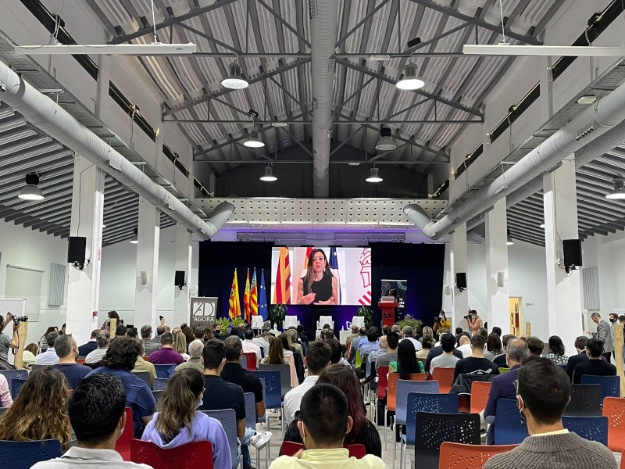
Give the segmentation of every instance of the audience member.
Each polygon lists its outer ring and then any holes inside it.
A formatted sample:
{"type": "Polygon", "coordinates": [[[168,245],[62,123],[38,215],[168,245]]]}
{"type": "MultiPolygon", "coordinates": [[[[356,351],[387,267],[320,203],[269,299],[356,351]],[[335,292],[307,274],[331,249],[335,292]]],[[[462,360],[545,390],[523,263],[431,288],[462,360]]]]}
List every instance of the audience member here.
{"type": "Polygon", "coordinates": [[[178,332],[178,333],[174,335],[174,350],[180,354],[186,362],[190,357],[187,352],[187,347],[186,336],[182,332],[178,332]]]}
{"type": "MultiPolygon", "coordinates": [[[[398,359],[397,349],[400,342],[400,336],[395,332],[391,332],[386,336],[387,346],[387,351],[378,354],[375,360],[375,366],[376,374],[380,366],[390,366],[390,362],[396,362],[398,359]]],[[[416,358],[416,351],[415,353],[415,360],[416,358]]]]}
{"type": "Polygon", "coordinates": [[[100,330],[96,336],[96,340],[98,348],[89,353],[85,358],[85,364],[95,364],[100,363],[103,358],[105,357],[109,346],[109,332],[106,330],[100,330]]]}
{"type": "Polygon", "coordinates": [[[610,363],[611,356],[614,349],[614,343],[611,334],[611,326],[607,321],[603,320],[601,316],[598,312],[594,312],[591,315],[591,320],[597,324],[597,328],[596,339],[597,339],[603,342],[603,357],[610,363]]]}
{"type": "Polygon", "coordinates": [[[578,354],[569,357],[566,368],[567,375],[572,382],[573,372],[577,364],[583,361],[588,360],[588,355],[586,354],[586,350],[588,339],[586,336],[578,336],[575,341],[574,345],[578,354]]]}
{"type": "Polygon", "coordinates": [[[27,441],[53,439],[58,439],[65,450],[69,448],[71,437],[71,429],[67,409],[69,391],[65,377],[59,370],[47,366],[31,373],[11,406],[0,418],[0,440],[21,441],[27,441]]]}
{"type": "Polygon", "coordinates": [[[495,333],[492,333],[488,335],[486,342],[486,351],[484,351],[484,357],[493,362],[494,358],[502,353],[502,347],[501,340],[499,335],[495,333]]]}
{"type": "Polygon", "coordinates": [[[346,346],[349,347],[352,342],[354,338],[358,337],[359,326],[355,324],[352,324],[350,328],[351,332],[346,338],[346,346]]]}
{"type": "Polygon", "coordinates": [[[348,352],[347,358],[350,363],[353,364],[355,360],[356,352],[359,348],[359,345],[361,341],[366,339],[367,331],[367,327],[361,327],[359,330],[359,335],[352,340],[352,344],[348,352]]]}
{"type": "Polygon", "coordinates": [[[303,383],[287,392],[284,398],[284,416],[287,426],[295,419],[296,415],[300,408],[301,400],[304,394],[317,383],[319,375],[330,363],[332,350],[330,345],[324,341],[317,340],[309,344],[305,359],[305,363],[308,369],[308,374],[303,383]]]}
{"type": "MultiPolygon", "coordinates": [[[[264,331],[266,332],[260,334],[262,335],[253,337],[252,342],[256,345],[260,347],[262,356],[261,360],[269,355],[269,348],[270,346],[268,338],[270,335],[268,331],[264,331]]],[[[249,329],[252,330],[252,334],[254,329],[249,329]]]]}
{"type": "Polygon", "coordinates": [[[601,340],[593,338],[587,341],[586,353],[588,357],[588,361],[582,361],[575,366],[573,374],[573,384],[581,384],[581,379],[584,374],[599,376],[616,376],[616,367],[609,362],[608,359],[602,359],[602,354],[604,358],[606,353],[603,353],[605,346],[601,340]]]}
{"type": "Polygon", "coordinates": [[[141,340],[137,340],[139,351],[132,373],[148,372],[148,375],[150,384],[150,388],[153,388],[154,382],[157,376],[155,366],[151,363],[143,358],[144,354],[144,342],[141,340]]]}
{"type": "Polygon", "coordinates": [[[455,343],[455,338],[450,334],[442,334],[440,340],[443,353],[440,355],[433,358],[430,362],[430,367],[428,371],[431,376],[435,368],[455,368],[459,358],[453,355],[455,343]]]}
{"type": "Polygon", "coordinates": [[[434,340],[432,336],[428,335],[424,335],[421,340],[421,344],[422,348],[416,352],[416,357],[422,360],[426,360],[428,355],[430,351],[434,345],[434,340]]]}
{"type": "Polygon", "coordinates": [[[107,318],[103,324],[101,328],[101,330],[105,330],[110,332],[110,324],[112,319],[115,319],[117,324],[115,327],[118,325],[123,325],[123,320],[122,320],[117,312],[113,310],[112,310],[107,313],[107,318]]]}
{"type": "Polygon", "coordinates": [[[351,366],[347,360],[342,356],[342,347],[338,339],[334,338],[329,339],[325,339],[324,342],[328,344],[331,350],[330,359],[330,363],[333,365],[338,364],[346,366],[351,366]]]}
{"type": "Polygon", "coordinates": [[[51,332],[46,335],[46,342],[48,346],[46,351],[36,356],[34,364],[39,365],[54,365],[59,362],[59,358],[54,348],[55,339],[59,336],[59,332],[51,332]]]}
{"type": "MultiPolygon", "coordinates": [[[[433,346],[427,356],[424,368],[427,374],[429,372],[432,359],[442,354],[443,353],[443,349],[441,345],[433,346]]],[[[456,349],[451,353],[459,359],[463,359],[462,353],[456,349]]],[[[433,334],[424,332],[424,338],[426,334],[433,337],[433,334]]],[[[427,325],[424,329],[424,331],[427,329],[427,325]]],[[[441,334],[441,338],[444,336],[441,334]]]]}
{"type": "Polygon", "coordinates": [[[517,401],[521,416],[526,420],[529,436],[516,448],[509,452],[492,456],[483,469],[507,469],[550,468],[585,469],[593,467],[611,469],[617,469],[617,463],[611,451],[600,443],[584,439],[562,427],[562,413],[570,400],[571,386],[563,369],[549,359],[535,358],[526,362],[520,369],[518,378],[517,401]]]}
{"type": "Polygon", "coordinates": [[[566,365],[568,361],[568,357],[565,353],[565,347],[560,337],[555,335],[550,337],[548,341],[549,353],[544,356],[544,357],[551,360],[558,365],[566,365]]]}
{"type": "Polygon", "coordinates": [[[64,334],[57,337],[54,344],[54,348],[59,359],[58,365],[54,365],[58,370],[62,372],[66,379],[70,390],[75,389],[86,375],[92,371],[91,367],[76,363],[75,359],[78,355],[78,347],[74,338],[68,334],[64,334]]]}
{"type": "Polygon", "coordinates": [[[502,337],[502,329],[500,327],[496,326],[495,325],[492,329],[491,333],[497,334],[500,337],[502,337]]]}
{"type": "Polygon", "coordinates": [[[126,406],[131,408],[133,417],[134,438],[140,438],[144,425],[150,421],[155,410],[155,400],[152,392],[144,380],[131,373],[141,349],[138,340],[123,336],[112,340],[104,358],[101,362],[103,366],[92,371],[87,377],[102,373],[115,375],[122,380],[126,395],[126,406]]]}
{"type": "MultiPolygon", "coordinates": [[[[362,357],[361,369],[356,371],[359,376],[365,375],[360,381],[362,385],[375,379],[377,371],[375,367],[376,360],[378,355],[388,353],[388,344],[387,340],[388,334],[381,336],[378,341],[379,348],[372,351],[362,357]]],[[[388,331],[390,333],[396,334],[398,333],[388,331]]]]}
{"type": "Polygon", "coordinates": [[[203,342],[199,339],[195,339],[190,343],[188,348],[189,356],[189,360],[176,366],[175,371],[178,371],[182,369],[188,369],[186,368],[196,369],[202,373],[204,370],[204,366],[202,357],[202,353],[204,348],[203,342]]]}
{"type": "Polygon", "coordinates": [[[156,336],[150,340],[155,344],[157,344],[160,348],[161,338],[163,333],[167,332],[167,328],[164,324],[159,324],[156,329],[156,336]]]}
{"type": "MultiPolygon", "coordinates": [[[[348,400],[345,395],[338,387],[325,383],[314,385],[305,395],[302,400],[300,413],[301,419],[296,425],[306,449],[295,457],[285,456],[278,457],[271,465],[271,469],[320,468],[354,468],[381,469],[386,467],[385,463],[377,456],[368,453],[363,459],[350,458],[348,450],[342,447],[347,435],[352,431],[354,417],[349,415],[349,407],[348,400]]],[[[345,367],[337,367],[345,372],[352,372],[345,367]]]]}
{"type": "Polygon", "coordinates": [[[116,337],[120,337],[126,335],[127,331],[127,328],[122,324],[118,324],[117,328],[116,326],[115,335],[116,337]]]}
{"type": "Polygon", "coordinates": [[[455,366],[454,377],[454,382],[459,375],[468,373],[477,374],[491,374],[495,375],[499,374],[498,367],[488,359],[484,358],[484,345],[485,339],[483,335],[477,334],[471,337],[472,356],[458,361],[455,366]]]}
{"type": "Polygon", "coordinates": [[[161,349],[155,351],[150,354],[150,362],[154,364],[174,364],[179,365],[185,361],[182,355],[173,349],[174,343],[174,339],[172,334],[168,332],[164,332],[160,338],[161,349]]]}
{"type": "Polygon", "coordinates": [[[35,359],[39,352],[39,348],[37,344],[33,342],[27,345],[23,351],[22,360],[24,368],[30,370],[32,365],[35,363],[35,359]]]}
{"type": "Polygon", "coordinates": [[[86,357],[89,353],[98,348],[96,339],[99,329],[94,329],[91,333],[89,341],[83,345],[79,346],[79,357],[86,357]]]}
{"type": "Polygon", "coordinates": [[[471,356],[472,352],[471,345],[471,340],[469,336],[464,334],[460,336],[458,341],[459,345],[456,349],[458,351],[462,354],[462,358],[466,358],[471,356]]]}
{"type": "Polygon", "coordinates": [[[416,373],[421,373],[424,371],[423,364],[417,360],[417,354],[414,349],[414,344],[410,341],[401,341],[398,346],[397,355],[397,363],[390,363],[390,371],[396,370],[400,375],[400,379],[406,380],[410,380],[410,375],[416,373]]]}
{"type": "Polygon", "coordinates": [[[65,469],[75,467],[85,467],[119,469],[125,468],[150,469],[151,467],[147,465],[123,461],[122,457],[115,449],[116,442],[123,432],[126,421],[125,407],[126,399],[124,387],[120,379],[111,375],[99,374],[85,378],[74,392],[69,401],[69,418],[77,440],[76,445],[72,447],[61,457],[35,464],[31,469],[65,469]]]}
{"type": "Polygon", "coordinates": [[[149,441],[162,448],[167,449],[178,447],[191,442],[200,441],[209,441],[212,445],[212,460],[214,469],[232,469],[230,450],[226,434],[219,421],[195,409],[202,401],[204,389],[204,381],[202,375],[197,369],[187,368],[175,373],[170,379],[165,390],[159,400],[156,413],[145,429],[141,438],[145,441],[149,441]]]}
{"type": "Polygon", "coordinates": [[[507,344],[512,340],[516,339],[516,336],[512,334],[507,334],[502,337],[503,353],[495,357],[492,361],[499,367],[508,367],[506,360],[507,344]]]}
{"type": "Polygon", "coordinates": [[[404,338],[400,341],[407,340],[408,340],[412,342],[416,351],[420,351],[422,348],[422,343],[414,337],[414,331],[412,327],[410,326],[405,326],[402,331],[403,337],[404,338]]]}
{"type": "Polygon", "coordinates": [[[282,340],[277,339],[271,341],[269,355],[262,360],[261,364],[289,364],[288,360],[285,357],[284,349],[282,340]]]}
{"type": "Polygon", "coordinates": [[[533,336],[529,336],[531,337],[522,338],[522,340],[526,340],[531,355],[540,357],[542,355],[544,348],[544,343],[540,338],[533,336]]]}
{"type": "Polygon", "coordinates": [[[242,343],[244,353],[254,353],[256,356],[256,363],[257,368],[263,358],[260,346],[254,342],[254,331],[250,328],[246,328],[244,331],[244,336],[245,338],[242,343]]]}
{"type": "Polygon", "coordinates": [[[138,331],[136,327],[132,326],[128,326],[126,330],[126,334],[127,336],[135,339],[139,339],[138,335],[138,331]]]}
{"type": "Polygon", "coordinates": [[[0,407],[5,408],[11,407],[13,402],[9,387],[9,383],[3,374],[0,374],[0,407]]]}
{"type": "Polygon", "coordinates": [[[367,331],[366,336],[366,340],[361,339],[358,344],[359,349],[361,357],[364,357],[364,355],[379,349],[378,335],[378,331],[377,327],[370,327],[367,331]]]}
{"type": "Polygon", "coordinates": [[[149,325],[145,325],[141,327],[140,333],[142,341],[144,345],[144,351],[146,356],[149,356],[153,352],[160,348],[160,343],[151,340],[152,331],[152,327],[149,325]]]}

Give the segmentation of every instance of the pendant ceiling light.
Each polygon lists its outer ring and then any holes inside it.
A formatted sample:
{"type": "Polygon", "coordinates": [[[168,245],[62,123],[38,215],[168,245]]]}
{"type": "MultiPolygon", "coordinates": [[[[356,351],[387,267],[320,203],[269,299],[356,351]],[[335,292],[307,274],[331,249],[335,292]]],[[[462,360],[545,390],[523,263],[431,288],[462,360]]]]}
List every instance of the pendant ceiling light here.
{"type": "Polygon", "coordinates": [[[136,228],[134,228],[133,233],[133,235],[131,239],[130,238],[130,243],[133,244],[138,244],[138,229],[136,228]]]}
{"type": "Polygon", "coordinates": [[[260,139],[259,131],[255,129],[250,132],[250,135],[248,139],[244,141],[244,146],[248,147],[249,148],[261,148],[265,146],[264,142],[260,139]]]}
{"type": "Polygon", "coordinates": [[[512,239],[510,234],[510,230],[507,230],[507,246],[514,245],[514,243],[513,239],[512,239]]]}
{"type": "Polygon", "coordinates": [[[28,173],[25,178],[26,185],[20,192],[18,196],[20,199],[32,201],[36,201],[43,200],[44,196],[41,190],[38,186],[39,181],[39,177],[37,173],[28,173]]]}
{"type": "Polygon", "coordinates": [[[403,90],[416,90],[422,88],[425,84],[423,80],[419,79],[417,76],[417,68],[415,64],[410,64],[405,67],[403,76],[396,84],[396,88],[403,90]]]}
{"type": "Polygon", "coordinates": [[[366,182],[373,183],[378,183],[383,181],[383,178],[379,176],[379,168],[373,167],[370,171],[370,176],[366,178],[366,182]]]}
{"type": "Polygon", "coordinates": [[[375,146],[376,150],[381,151],[391,151],[396,149],[397,147],[393,138],[392,137],[391,129],[383,125],[380,132],[380,138],[375,146]]]}
{"type": "Polygon", "coordinates": [[[242,71],[241,67],[239,63],[235,61],[229,65],[229,76],[225,78],[221,81],[222,86],[231,89],[246,89],[249,85],[248,81],[242,76],[242,71]]]}
{"type": "Polygon", "coordinates": [[[604,196],[608,199],[618,200],[619,199],[625,199],[625,179],[621,177],[617,177],[613,179],[614,190],[604,196]]]}
{"type": "Polygon", "coordinates": [[[264,175],[260,177],[260,180],[267,182],[273,182],[277,180],[277,176],[273,175],[272,168],[271,166],[266,166],[264,175]]]}

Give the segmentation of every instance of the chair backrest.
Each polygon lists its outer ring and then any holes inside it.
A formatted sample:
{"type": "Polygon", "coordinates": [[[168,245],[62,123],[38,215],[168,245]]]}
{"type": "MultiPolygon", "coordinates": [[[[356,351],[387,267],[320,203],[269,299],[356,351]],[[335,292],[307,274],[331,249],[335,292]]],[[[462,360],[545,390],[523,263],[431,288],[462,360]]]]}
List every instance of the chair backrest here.
{"type": "Polygon", "coordinates": [[[408,395],[411,393],[434,394],[438,394],[439,388],[439,383],[436,381],[423,381],[401,380],[401,379],[397,381],[396,394],[396,421],[400,424],[406,423],[406,418],[408,395]]]}
{"type": "Polygon", "coordinates": [[[597,417],[562,417],[563,427],[585,439],[599,442],[606,446],[608,445],[608,418],[603,416],[597,417]]]}
{"type": "Polygon", "coordinates": [[[525,421],[521,419],[520,413],[517,407],[517,401],[514,399],[497,399],[494,427],[494,444],[519,444],[528,436],[527,425],[525,421]]]}
{"type": "Polygon", "coordinates": [[[400,377],[399,373],[391,373],[388,375],[387,390],[387,399],[386,406],[389,411],[395,411],[396,407],[396,393],[397,383],[400,377]]]}
{"type": "Polygon", "coordinates": [[[625,398],[607,397],[603,402],[602,415],[608,417],[608,448],[616,453],[625,450],[625,398]]]}
{"type": "Polygon", "coordinates": [[[500,374],[502,374],[506,373],[510,371],[510,368],[508,367],[499,367],[498,370],[500,374]]]}
{"type": "Polygon", "coordinates": [[[476,414],[451,414],[418,412],[416,418],[415,461],[419,461],[418,465],[419,469],[439,469],[439,452],[441,444],[446,441],[478,445],[480,444],[480,417],[476,414]]]}
{"type": "Polygon", "coordinates": [[[131,372],[136,376],[141,379],[152,389],[152,385],[149,372],[145,371],[137,372],[131,372]]]}
{"type": "Polygon", "coordinates": [[[354,457],[358,459],[362,459],[367,453],[366,451],[366,447],[362,444],[350,444],[352,445],[347,445],[347,448],[349,452],[349,457],[354,457]]]}
{"type": "Polygon", "coordinates": [[[173,374],[176,367],[176,364],[154,364],[155,369],[157,378],[169,378],[173,374]]]}
{"type": "Polygon", "coordinates": [[[241,357],[241,362],[240,364],[243,369],[247,369],[247,358],[243,353],[241,357]]]}
{"type": "Polygon", "coordinates": [[[212,444],[208,441],[198,441],[189,443],[170,449],[163,449],[159,447],[151,442],[133,439],[130,446],[131,450],[131,461],[148,465],[155,469],[168,469],[172,468],[181,469],[194,469],[200,467],[209,469],[213,469],[213,463],[212,444]]]}
{"type": "Polygon", "coordinates": [[[388,376],[389,366],[380,366],[378,369],[378,380],[377,393],[378,399],[384,399],[386,395],[387,386],[388,382],[388,376]]]}
{"type": "Polygon", "coordinates": [[[154,381],[153,391],[163,391],[166,389],[169,379],[165,378],[159,378],[157,377],[154,381]]]}
{"type": "Polygon", "coordinates": [[[51,365],[33,364],[31,366],[31,370],[32,372],[36,371],[40,369],[42,369],[51,365]]]}
{"type": "Polygon", "coordinates": [[[126,421],[125,425],[124,430],[119,438],[116,442],[115,449],[122,457],[126,461],[130,461],[130,444],[134,436],[134,432],[133,415],[131,408],[127,407],[125,409],[126,417],[126,421]]]}
{"type": "Polygon", "coordinates": [[[414,393],[410,392],[407,397],[406,424],[406,439],[408,444],[414,445],[416,436],[416,415],[420,412],[437,413],[456,414],[459,410],[459,400],[458,395],[454,393],[442,394],[434,394],[414,393]]]}
{"type": "Polygon", "coordinates": [[[152,391],[152,393],[156,402],[158,403],[164,391],[152,391]]]}
{"type": "Polygon", "coordinates": [[[254,429],[256,428],[256,413],[255,398],[255,394],[251,392],[244,393],[246,416],[246,427],[254,429]]]}
{"type": "Polygon", "coordinates": [[[601,416],[602,390],[600,384],[573,384],[571,390],[571,399],[564,411],[563,415],[573,417],[582,417],[601,416]]]}
{"type": "Polygon", "coordinates": [[[27,382],[25,379],[14,378],[11,382],[11,393],[12,399],[16,398],[23,385],[27,382]]]}
{"type": "Polygon", "coordinates": [[[490,392],[491,385],[491,381],[473,381],[471,385],[470,408],[470,413],[478,413],[484,410],[488,401],[488,397],[490,392]]]}
{"type": "Polygon", "coordinates": [[[356,369],[360,369],[362,365],[362,357],[358,348],[355,353],[355,360],[354,365],[356,369]]]}
{"type": "Polygon", "coordinates": [[[76,359],[76,363],[80,364],[84,364],[85,362],[86,357],[77,357],[76,359]]]}
{"type": "Polygon", "coordinates": [[[453,385],[453,380],[455,368],[444,368],[436,367],[432,372],[432,380],[435,380],[439,382],[439,388],[441,393],[448,393],[453,385]]]}
{"type": "Polygon", "coordinates": [[[237,448],[238,448],[236,413],[233,409],[223,409],[221,410],[202,410],[205,414],[218,420],[219,420],[227,436],[229,446],[231,454],[231,459],[233,468],[237,468],[238,464],[237,448]]]}
{"type": "Polygon", "coordinates": [[[12,388],[12,383],[11,383],[13,379],[19,379],[26,380],[28,377],[28,370],[0,370],[0,374],[4,375],[8,383],[10,391],[12,388]]]}
{"type": "Polygon", "coordinates": [[[62,449],[60,441],[51,439],[52,440],[18,442],[12,441],[0,440],[0,467],[4,468],[21,469],[28,469],[38,462],[55,458],[62,455],[62,449]]]}
{"type": "MultiPolygon", "coordinates": [[[[255,353],[253,352],[245,352],[247,353],[243,353],[243,355],[246,359],[246,364],[245,368],[249,371],[252,371],[257,370],[257,357],[255,353]]],[[[242,365],[243,367],[243,362],[242,365]]]]}
{"type": "Polygon", "coordinates": [[[290,441],[283,441],[279,453],[280,455],[291,456],[295,455],[299,450],[305,449],[304,444],[290,441]]]}
{"type": "Polygon", "coordinates": [[[581,384],[601,384],[601,401],[607,397],[620,397],[620,376],[607,376],[585,375],[587,374],[581,376],[581,384]]]}
{"type": "Polygon", "coordinates": [[[440,450],[439,469],[481,469],[493,455],[507,452],[517,447],[519,445],[477,445],[449,442],[445,442],[441,444],[440,450]]]}
{"type": "Polygon", "coordinates": [[[262,371],[279,371],[280,375],[281,391],[281,398],[283,399],[287,392],[291,390],[291,370],[290,365],[286,364],[261,364],[259,370],[262,371]]]}
{"type": "Polygon", "coordinates": [[[281,384],[279,371],[269,370],[258,370],[253,372],[255,374],[264,381],[265,397],[264,395],[265,405],[267,409],[281,408],[281,384]]]}

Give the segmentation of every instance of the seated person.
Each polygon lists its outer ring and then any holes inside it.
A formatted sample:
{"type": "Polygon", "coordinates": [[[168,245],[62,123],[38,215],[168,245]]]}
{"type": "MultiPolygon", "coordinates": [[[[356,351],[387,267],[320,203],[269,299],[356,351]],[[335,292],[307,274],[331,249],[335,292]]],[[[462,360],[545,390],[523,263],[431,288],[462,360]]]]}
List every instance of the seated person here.
{"type": "Polygon", "coordinates": [[[454,377],[454,383],[458,375],[469,373],[488,374],[498,375],[499,373],[498,367],[488,359],[484,358],[484,352],[485,338],[481,335],[475,334],[471,339],[472,356],[458,361],[455,366],[454,377]]]}
{"type": "Polygon", "coordinates": [[[212,445],[213,468],[218,469],[231,469],[232,465],[227,436],[219,421],[195,409],[202,401],[204,389],[204,381],[201,373],[197,369],[187,368],[177,371],[171,378],[157,405],[157,411],[146,427],[141,438],[145,441],[150,441],[160,447],[166,449],[174,448],[194,441],[209,441],[212,445]]]}
{"type": "Polygon", "coordinates": [[[88,467],[117,468],[135,468],[150,469],[150,466],[123,461],[122,457],[115,449],[116,442],[123,432],[126,421],[125,407],[126,401],[124,386],[121,380],[115,376],[107,374],[95,374],[84,379],[75,390],[69,401],[69,418],[77,440],[76,445],[72,447],[61,457],[35,464],[31,469],[63,469],[82,466],[88,467]]]}
{"type": "Polygon", "coordinates": [[[442,334],[440,339],[443,352],[442,354],[433,358],[430,363],[430,369],[428,371],[431,375],[435,368],[455,368],[456,364],[459,360],[457,356],[454,355],[455,338],[450,334],[442,334]]]}
{"type": "Polygon", "coordinates": [[[576,349],[577,353],[569,357],[567,362],[566,371],[571,381],[573,377],[573,372],[577,364],[584,361],[588,360],[588,355],[586,354],[586,350],[588,339],[586,336],[578,336],[575,341],[574,345],[576,349]]]}
{"type": "Polygon", "coordinates": [[[78,345],[71,335],[64,334],[58,336],[54,344],[54,348],[59,359],[58,365],[53,365],[66,376],[69,390],[75,389],[83,378],[93,370],[90,367],[76,363],[75,359],[78,355],[78,345]]]}
{"type": "Polygon", "coordinates": [[[616,376],[616,367],[602,358],[603,350],[603,341],[593,338],[587,342],[586,352],[588,360],[578,363],[575,368],[573,374],[573,384],[581,384],[581,379],[584,374],[599,376],[616,376]]]}
{"type": "Polygon", "coordinates": [[[611,451],[600,443],[586,440],[563,428],[562,413],[570,401],[571,385],[564,370],[549,359],[535,357],[530,359],[519,369],[518,386],[516,399],[522,418],[526,419],[529,436],[516,448],[506,453],[492,456],[483,469],[509,469],[550,468],[585,469],[590,468],[617,469],[617,463],[611,451]]]}
{"type": "Polygon", "coordinates": [[[369,454],[360,459],[350,458],[348,449],[342,447],[346,436],[351,431],[353,424],[353,419],[349,414],[349,405],[345,394],[336,386],[324,383],[314,385],[304,396],[301,403],[300,414],[301,420],[297,422],[297,427],[304,444],[305,448],[294,456],[280,456],[270,465],[271,469],[326,467],[381,469],[386,468],[386,464],[379,457],[369,454]]]}
{"type": "Polygon", "coordinates": [[[184,357],[174,349],[174,337],[170,332],[166,332],[161,335],[160,343],[161,347],[160,349],[150,353],[149,358],[150,362],[154,364],[174,364],[178,365],[185,362],[184,357]]]}

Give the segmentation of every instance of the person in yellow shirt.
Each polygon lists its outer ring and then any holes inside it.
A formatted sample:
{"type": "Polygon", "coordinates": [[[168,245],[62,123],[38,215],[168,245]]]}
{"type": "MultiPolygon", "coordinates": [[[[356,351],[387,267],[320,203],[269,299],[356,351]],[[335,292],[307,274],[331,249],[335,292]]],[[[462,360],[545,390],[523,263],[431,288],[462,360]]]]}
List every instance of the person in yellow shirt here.
{"type": "Polygon", "coordinates": [[[338,387],[325,383],[314,385],[303,397],[300,406],[300,420],[297,424],[305,449],[300,451],[294,456],[280,456],[270,465],[270,469],[310,469],[317,468],[348,469],[382,469],[386,467],[382,459],[376,456],[368,454],[361,459],[349,457],[349,450],[343,447],[345,435],[351,431],[353,422],[352,417],[348,415],[348,404],[346,396],[338,387]]]}
{"type": "Polygon", "coordinates": [[[446,318],[446,314],[442,309],[439,314],[438,318],[436,318],[433,327],[433,331],[438,335],[440,331],[444,329],[451,330],[451,323],[450,319],[446,318]]]}

